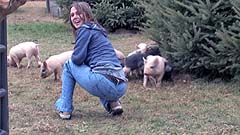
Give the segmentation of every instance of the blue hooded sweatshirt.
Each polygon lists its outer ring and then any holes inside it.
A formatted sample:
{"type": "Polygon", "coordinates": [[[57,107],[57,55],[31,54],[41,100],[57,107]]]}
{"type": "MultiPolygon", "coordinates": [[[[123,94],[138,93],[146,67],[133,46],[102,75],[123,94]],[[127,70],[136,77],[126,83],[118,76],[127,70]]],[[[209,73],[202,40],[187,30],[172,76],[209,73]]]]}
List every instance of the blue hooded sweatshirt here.
{"type": "Polygon", "coordinates": [[[89,66],[94,72],[98,72],[104,74],[109,74],[124,80],[126,80],[124,73],[121,66],[120,61],[119,61],[112,45],[109,39],[108,38],[105,30],[97,25],[93,23],[88,23],[90,24],[85,24],[81,25],[79,29],[77,31],[77,35],[73,53],[71,59],[74,64],[79,65],[84,64],[89,66]]]}

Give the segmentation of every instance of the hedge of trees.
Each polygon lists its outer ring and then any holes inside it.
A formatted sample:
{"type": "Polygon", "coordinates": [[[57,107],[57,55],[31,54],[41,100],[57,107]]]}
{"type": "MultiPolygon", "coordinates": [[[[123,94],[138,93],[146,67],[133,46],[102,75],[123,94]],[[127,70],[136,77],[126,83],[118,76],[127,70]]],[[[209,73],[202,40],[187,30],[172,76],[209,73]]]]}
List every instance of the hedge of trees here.
{"type": "MultiPolygon", "coordinates": [[[[116,30],[117,29],[121,28],[132,29],[130,30],[136,29],[138,30],[142,25],[142,23],[146,21],[144,14],[144,9],[139,0],[75,0],[78,1],[84,1],[89,3],[92,8],[95,15],[100,24],[101,24],[108,30],[112,32],[116,30]]],[[[70,0],[56,0],[58,4],[62,7],[64,14],[63,18],[68,19],[69,6],[74,1],[70,0]]]]}
{"type": "Polygon", "coordinates": [[[239,79],[240,67],[240,14],[240,0],[152,0],[146,1],[145,6],[146,14],[148,18],[145,24],[145,30],[151,37],[154,41],[156,41],[174,65],[175,69],[193,74],[197,77],[206,77],[209,79],[220,78],[228,80],[231,79],[239,79]]]}
{"type": "MultiPolygon", "coordinates": [[[[153,40],[157,42],[162,52],[172,63],[175,70],[190,73],[198,77],[205,77],[209,79],[221,78],[226,80],[233,79],[239,80],[240,76],[240,0],[84,0],[90,3],[98,20],[103,26],[111,31],[113,31],[119,28],[136,29],[142,30],[153,40]]],[[[57,0],[62,6],[67,8],[73,0],[57,0]]]]}

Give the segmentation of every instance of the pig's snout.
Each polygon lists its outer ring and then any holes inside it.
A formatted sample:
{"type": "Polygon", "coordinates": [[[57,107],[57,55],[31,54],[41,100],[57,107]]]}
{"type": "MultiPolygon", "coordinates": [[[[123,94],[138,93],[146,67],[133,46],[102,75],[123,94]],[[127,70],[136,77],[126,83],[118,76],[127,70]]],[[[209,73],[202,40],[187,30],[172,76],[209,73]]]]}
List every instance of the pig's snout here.
{"type": "Polygon", "coordinates": [[[47,76],[47,70],[46,69],[42,69],[41,72],[41,78],[46,78],[47,76]]]}

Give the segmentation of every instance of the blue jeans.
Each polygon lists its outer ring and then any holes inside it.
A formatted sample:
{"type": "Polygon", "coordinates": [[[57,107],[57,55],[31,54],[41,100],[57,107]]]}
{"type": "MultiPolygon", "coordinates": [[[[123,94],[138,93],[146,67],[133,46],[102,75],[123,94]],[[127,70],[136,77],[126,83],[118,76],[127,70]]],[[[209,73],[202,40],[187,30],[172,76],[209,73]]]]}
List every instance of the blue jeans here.
{"type": "Polygon", "coordinates": [[[126,86],[127,88],[126,82],[124,82],[118,85],[116,85],[101,74],[97,73],[91,71],[90,67],[84,64],[79,66],[74,64],[71,60],[71,59],[65,62],[62,75],[62,92],[60,98],[56,101],[55,106],[58,111],[66,112],[70,112],[70,114],[73,110],[73,104],[72,106],[74,89],[76,82],[84,89],[91,94],[95,96],[99,97],[100,100],[102,104],[107,111],[110,109],[108,105],[110,101],[119,101],[119,100],[126,92],[126,86]]]}

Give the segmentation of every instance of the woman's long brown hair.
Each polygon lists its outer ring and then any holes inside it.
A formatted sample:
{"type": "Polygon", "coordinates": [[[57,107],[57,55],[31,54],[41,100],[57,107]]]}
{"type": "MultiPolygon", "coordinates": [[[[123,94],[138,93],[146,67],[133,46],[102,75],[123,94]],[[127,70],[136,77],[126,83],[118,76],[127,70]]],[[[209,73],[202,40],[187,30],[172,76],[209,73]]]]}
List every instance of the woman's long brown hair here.
{"type": "MultiPolygon", "coordinates": [[[[73,4],[71,4],[70,9],[73,7],[75,7],[77,11],[77,14],[80,14],[78,15],[82,14],[83,16],[83,18],[80,18],[83,20],[83,24],[88,23],[95,23],[101,27],[98,22],[95,18],[93,14],[92,10],[89,4],[85,2],[73,2],[73,4]]],[[[71,18],[70,20],[70,15],[69,17],[70,23],[73,29],[73,34],[75,38],[76,36],[76,30],[77,30],[72,23],[71,18]]]]}

